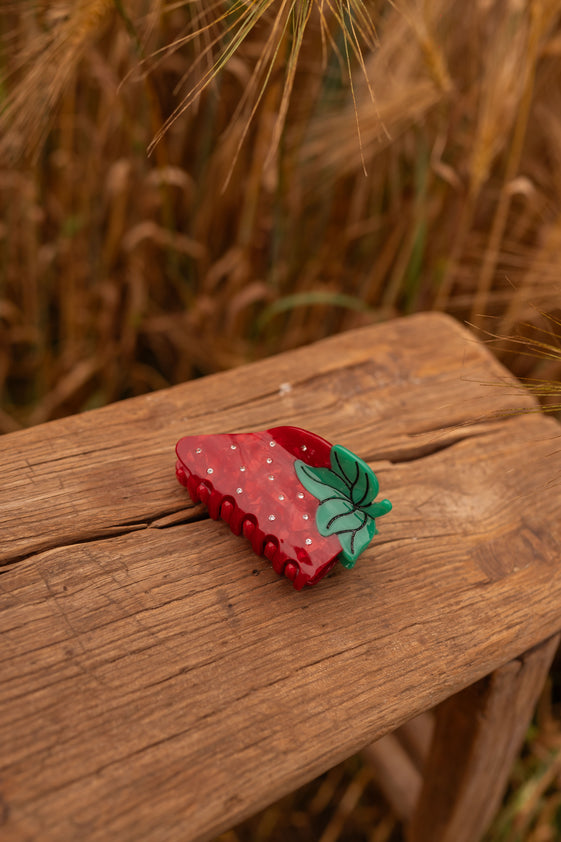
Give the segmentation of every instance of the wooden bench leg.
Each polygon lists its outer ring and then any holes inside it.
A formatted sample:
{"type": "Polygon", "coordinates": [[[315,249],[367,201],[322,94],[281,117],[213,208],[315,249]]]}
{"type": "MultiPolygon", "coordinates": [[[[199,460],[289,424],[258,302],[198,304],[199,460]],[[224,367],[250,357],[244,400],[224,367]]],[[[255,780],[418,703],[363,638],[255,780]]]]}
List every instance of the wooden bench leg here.
{"type": "Polygon", "coordinates": [[[556,635],[446,701],[438,708],[433,741],[427,761],[421,792],[408,829],[407,842],[478,842],[494,817],[504,793],[512,765],[519,750],[561,637],[556,635]]]}

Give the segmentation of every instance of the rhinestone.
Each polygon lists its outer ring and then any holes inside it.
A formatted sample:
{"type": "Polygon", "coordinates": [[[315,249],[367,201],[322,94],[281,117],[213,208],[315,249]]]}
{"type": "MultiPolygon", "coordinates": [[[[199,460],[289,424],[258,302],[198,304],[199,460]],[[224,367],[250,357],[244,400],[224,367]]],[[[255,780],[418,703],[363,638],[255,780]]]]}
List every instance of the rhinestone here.
{"type": "Polygon", "coordinates": [[[230,447],[231,450],[235,450],[237,449],[237,445],[236,444],[232,444],[230,447]]]}
{"type": "Polygon", "coordinates": [[[305,545],[310,545],[312,544],[312,540],[309,538],[305,539],[305,545]]]}
{"type": "Polygon", "coordinates": [[[307,447],[306,445],[302,445],[301,448],[301,450],[305,452],[306,450],[307,452],[307,447]]]}
{"type": "Polygon", "coordinates": [[[304,499],[304,495],[305,496],[303,492],[299,492],[298,491],[297,496],[300,499],[304,499]]]}
{"type": "Polygon", "coordinates": [[[285,495],[281,494],[278,496],[278,500],[280,501],[284,501],[285,499],[285,495]]]}
{"type": "Polygon", "coordinates": [[[248,469],[245,468],[247,467],[243,465],[240,467],[240,471],[244,472],[248,469]]]}
{"type": "Polygon", "coordinates": [[[306,513],[307,514],[303,514],[303,519],[305,520],[309,520],[309,515],[306,513]]]}
{"type": "Polygon", "coordinates": [[[268,518],[270,521],[274,521],[276,516],[273,514],[272,514],[268,516],[268,518]]]}
{"type": "Polygon", "coordinates": [[[243,491],[244,490],[240,487],[239,486],[236,490],[236,491],[237,494],[241,494],[243,491]]]}
{"type": "Polygon", "coordinates": [[[271,464],[273,461],[274,460],[270,457],[268,457],[266,461],[268,463],[266,464],[271,464]]]}
{"type": "Polygon", "coordinates": [[[271,447],[274,447],[276,444],[277,443],[273,440],[272,439],[269,443],[271,447]]]}
{"type": "Polygon", "coordinates": [[[210,474],[211,474],[215,471],[212,470],[214,469],[210,467],[207,469],[207,473],[210,474]]]}
{"type": "Polygon", "coordinates": [[[197,447],[195,451],[195,453],[199,454],[202,453],[202,449],[201,447],[197,447]]]}
{"type": "Polygon", "coordinates": [[[269,475],[268,478],[271,482],[272,481],[275,479],[274,475],[269,475]]]}

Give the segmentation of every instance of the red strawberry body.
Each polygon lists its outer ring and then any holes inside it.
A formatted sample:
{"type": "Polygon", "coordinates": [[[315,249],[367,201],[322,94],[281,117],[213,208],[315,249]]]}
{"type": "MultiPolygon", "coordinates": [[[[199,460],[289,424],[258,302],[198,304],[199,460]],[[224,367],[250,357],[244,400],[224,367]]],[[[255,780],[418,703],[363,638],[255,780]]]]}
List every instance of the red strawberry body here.
{"type": "Polygon", "coordinates": [[[276,572],[289,578],[297,589],[314,584],[333,568],[342,549],[336,535],[321,536],[316,527],[316,514],[319,502],[300,482],[295,470],[295,461],[299,460],[315,468],[329,468],[331,445],[321,437],[295,427],[278,427],[263,432],[193,436],[184,437],[177,444],[177,477],[187,488],[193,501],[206,503],[211,517],[224,519],[235,534],[242,534],[251,541],[254,551],[269,558],[276,572]]]}

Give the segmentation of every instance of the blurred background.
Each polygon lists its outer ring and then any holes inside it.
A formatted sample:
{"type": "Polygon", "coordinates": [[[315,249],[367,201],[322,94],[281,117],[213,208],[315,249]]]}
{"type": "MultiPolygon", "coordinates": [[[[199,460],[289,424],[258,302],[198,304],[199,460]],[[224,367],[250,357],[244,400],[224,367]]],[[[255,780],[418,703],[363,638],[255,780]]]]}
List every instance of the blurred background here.
{"type": "MultiPolygon", "coordinates": [[[[468,325],[551,411],[557,410],[561,388],[561,1],[547,0],[129,0],[0,0],[0,432],[9,432],[247,362],[357,326],[428,309],[444,310],[468,325]]],[[[377,793],[366,764],[355,758],[222,839],[234,840],[400,840],[399,822],[377,793]]],[[[561,839],[561,732],[557,715],[559,670],[555,667],[490,840],[541,842],[561,839]]]]}

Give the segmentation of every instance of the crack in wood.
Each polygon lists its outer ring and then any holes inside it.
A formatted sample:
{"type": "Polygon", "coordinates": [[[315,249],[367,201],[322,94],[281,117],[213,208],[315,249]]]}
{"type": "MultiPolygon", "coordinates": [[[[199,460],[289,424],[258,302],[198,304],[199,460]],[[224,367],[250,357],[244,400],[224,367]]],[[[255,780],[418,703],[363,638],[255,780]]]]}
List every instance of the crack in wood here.
{"type": "Polygon", "coordinates": [[[414,462],[419,460],[436,454],[446,450],[455,445],[479,436],[477,434],[470,433],[461,435],[442,442],[431,442],[424,445],[418,446],[410,452],[401,454],[386,456],[386,460],[391,464],[395,465],[397,464],[414,462]]]}
{"type": "Polygon", "coordinates": [[[33,552],[11,557],[6,557],[0,565],[0,575],[9,572],[17,564],[35,559],[45,553],[62,550],[95,542],[112,539],[150,528],[165,529],[177,525],[197,522],[209,519],[208,512],[201,506],[194,506],[187,509],[183,508],[165,513],[159,513],[155,518],[145,518],[116,525],[104,527],[100,530],[78,536],[74,541],[59,544],[53,543],[38,547],[33,552]]]}
{"type": "MultiPolygon", "coordinates": [[[[409,440],[434,432],[440,432],[440,437],[421,444],[416,444],[411,440],[411,449],[401,446],[396,455],[391,450],[383,454],[383,458],[391,464],[397,464],[413,462],[446,450],[455,445],[469,440],[480,439],[501,434],[505,420],[497,418],[496,421],[490,420],[486,423],[475,425],[471,422],[456,427],[436,428],[429,430],[425,430],[408,434],[409,440]]],[[[363,458],[368,462],[373,462],[381,456],[377,453],[377,457],[371,455],[363,458]]]]}

